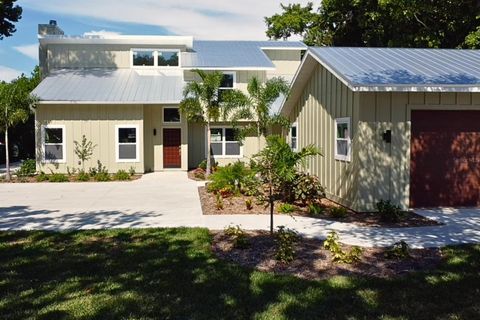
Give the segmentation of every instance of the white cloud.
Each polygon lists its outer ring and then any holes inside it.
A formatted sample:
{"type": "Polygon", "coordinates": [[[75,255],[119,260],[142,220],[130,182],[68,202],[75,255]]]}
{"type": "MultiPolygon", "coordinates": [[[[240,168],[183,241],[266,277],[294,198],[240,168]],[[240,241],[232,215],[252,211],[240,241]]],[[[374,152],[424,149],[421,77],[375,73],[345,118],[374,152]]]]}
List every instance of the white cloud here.
{"type": "MultiPolygon", "coordinates": [[[[24,6],[41,11],[59,15],[65,14],[91,17],[110,21],[138,23],[161,26],[179,35],[192,35],[198,38],[209,39],[266,39],[264,17],[280,12],[280,0],[243,0],[239,1],[225,0],[191,0],[187,1],[169,0],[156,1],[148,0],[125,1],[111,0],[88,0],[80,1],[46,0],[42,1],[34,0],[23,0],[24,6]]],[[[299,3],[306,4],[309,0],[286,0],[281,2],[285,4],[292,3],[299,3]]],[[[61,28],[61,20],[59,24],[61,28]]]]}
{"type": "Polygon", "coordinates": [[[12,68],[0,65],[0,81],[4,81],[8,82],[16,78],[22,74],[24,72],[12,68]]]}
{"type": "Polygon", "coordinates": [[[13,48],[26,56],[34,60],[38,61],[39,53],[38,44],[29,44],[31,45],[14,46],[13,48]]]}
{"type": "Polygon", "coordinates": [[[82,35],[87,36],[112,36],[119,35],[122,33],[112,31],[108,31],[103,29],[101,30],[94,30],[87,32],[86,32],[82,35]]]}

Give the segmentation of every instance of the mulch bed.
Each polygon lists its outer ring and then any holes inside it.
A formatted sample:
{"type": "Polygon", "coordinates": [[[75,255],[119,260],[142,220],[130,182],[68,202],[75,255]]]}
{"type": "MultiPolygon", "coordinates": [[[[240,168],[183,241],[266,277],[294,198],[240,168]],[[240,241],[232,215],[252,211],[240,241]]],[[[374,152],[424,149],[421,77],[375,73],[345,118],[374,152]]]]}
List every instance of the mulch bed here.
{"type": "MultiPolygon", "coordinates": [[[[346,217],[342,218],[335,218],[328,214],[328,210],[325,210],[324,213],[311,215],[306,207],[296,206],[296,210],[291,214],[294,216],[304,216],[314,218],[318,218],[333,221],[353,223],[358,225],[372,227],[384,227],[393,228],[431,226],[442,225],[438,222],[427,218],[410,211],[404,213],[404,219],[397,222],[390,222],[382,221],[377,213],[373,212],[356,212],[348,210],[346,217]]],[[[223,199],[224,207],[221,211],[216,209],[216,199],[214,194],[208,192],[204,186],[198,188],[203,214],[208,215],[237,214],[269,214],[269,207],[264,203],[258,203],[254,197],[239,196],[231,197],[223,199]],[[253,208],[248,210],[245,203],[246,199],[252,199],[253,208]]],[[[327,199],[322,199],[321,205],[327,209],[339,205],[327,199]]],[[[274,210],[276,214],[280,214],[278,211],[279,202],[276,202],[274,210]]]]}
{"type": "MultiPolygon", "coordinates": [[[[441,250],[436,248],[420,249],[410,249],[410,257],[403,259],[389,259],[385,257],[386,248],[364,248],[360,262],[350,264],[333,262],[331,253],[323,248],[323,241],[316,239],[302,238],[295,244],[295,260],[290,263],[283,263],[275,259],[276,242],[267,232],[257,231],[247,232],[248,236],[249,246],[244,249],[234,248],[231,239],[221,231],[214,231],[213,235],[212,250],[216,256],[223,260],[229,261],[247,267],[254,268],[261,271],[292,275],[307,279],[325,279],[339,275],[351,275],[390,278],[407,274],[414,271],[432,270],[443,260],[441,250]]],[[[343,245],[344,250],[350,250],[351,246],[343,245]]]]}
{"type": "MultiPolygon", "coordinates": [[[[37,181],[35,176],[21,177],[13,176],[10,182],[8,182],[4,179],[0,179],[0,183],[49,183],[49,181],[40,181],[42,182],[37,181]]],[[[78,181],[76,177],[77,176],[67,176],[68,178],[68,182],[124,182],[133,181],[141,178],[143,176],[140,174],[136,174],[132,176],[130,176],[130,180],[114,180],[113,177],[108,181],[97,181],[92,178],[91,177],[89,181],[78,181]]],[[[63,183],[67,183],[67,180],[66,182],[63,183]]]]}

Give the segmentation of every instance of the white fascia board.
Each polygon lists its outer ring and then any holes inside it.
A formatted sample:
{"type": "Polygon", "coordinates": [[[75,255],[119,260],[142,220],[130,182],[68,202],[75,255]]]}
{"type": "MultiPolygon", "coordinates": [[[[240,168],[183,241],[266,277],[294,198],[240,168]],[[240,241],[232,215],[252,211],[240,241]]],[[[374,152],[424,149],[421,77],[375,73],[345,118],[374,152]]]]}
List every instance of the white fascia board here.
{"type": "Polygon", "coordinates": [[[371,85],[367,86],[354,86],[352,90],[358,92],[438,92],[460,92],[473,93],[480,92],[480,85],[475,86],[455,85],[426,85],[422,86],[402,85],[371,85]]]}
{"type": "Polygon", "coordinates": [[[179,104],[182,100],[162,101],[81,101],[75,100],[67,101],[69,100],[64,101],[56,100],[52,101],[44,100],[40,100],[37,104],[52,104],[56,105],[61,104],[71,104],[80,105],[84,104],[91,105],[89,104],[110,105],[126,105],[147,104],[151,104],[174,105],[179,104]]]}
{"type": "Polygon", "coordinates": [[[293,50],[291,51],[305,50],[309,48],[305,45],[304,47],[280,47],[282,46],[276,47],[260,47],[261,50],[293,50]]]}
{"type": "Polygon", "coordinates": [[[270,71],[275,70],[275,67],[198,67],[193,66],[189,67],[183,67],[180,69],[187,70],[197,70],[195,69],[202,70],[210,70],[229,71],[244,71],[242,70],[249,71],[270,71]]]}

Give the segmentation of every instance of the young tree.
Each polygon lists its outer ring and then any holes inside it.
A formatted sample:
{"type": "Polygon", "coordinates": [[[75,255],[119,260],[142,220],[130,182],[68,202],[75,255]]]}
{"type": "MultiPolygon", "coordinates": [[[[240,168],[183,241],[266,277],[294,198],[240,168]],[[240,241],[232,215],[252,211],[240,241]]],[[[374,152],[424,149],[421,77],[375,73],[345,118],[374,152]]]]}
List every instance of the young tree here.
{"type": "Polygon", "coordinates": [[[84,136],[83,134],[81,143],[77,142],[79,141],[74,141],[75,148],[74,151],[78,158],[80,159],[83,173],[85,171],[84,162],[89,160],[93,154],[94,148],[95,150],[96,145],[93,145],[92,141],[88,140],[87,139],[85,135],[84,136]]]}
{"type": "Polygon", "coordinates": [[[237,103],[243,107],[237,110],[233,118],[236,125],[238,120],[251,120],[252,122],[239,128],[239,135],[241,139],[250,133],[254,133],[257,137],[258,153],[261,148],[260,142],[262,136],[266,137],[270,128],[274,125],[279,125],[286,128],[290,126],[289,120],[278,114],[273,114],[271,108],[273,103],[282,95],[287,96],[289,92],[289,83],[280,77],[270,79],[263,83],[256,77],[252,77],[249,82],[247,87],[248,95],[241,93],[229,98],[237,99],[237,103]]]}
{"type": "Polygon", "coordinates": [[[238,90],[229,90],[219,95],[219,91],[224,75],[217,71],[209,73],[202,70],[194,70],[196,74],[200,77],[200,81],[193,81],[186,84],[183,93],[184,97],[179,106],[180,112],[185,115],[188,120],[198,122],[205,124],[207,132],[207,147],[208,153],[207,158],[206,177],[211,173],[211,141],[210,128],[211,122],[229,119],[234,109],[241,106],[242,101],[235,97],[239,95],[238,90]]]}
{"type": "Polygon", "coordinates": [[[13,23],[18,22],[21,18],[22,13],[22,9],[19,5],[14,5],[17,0],[1,0],[0,3],[0,41],[5,37],[9,37],[16,31],[15,27],[13,23]]]}
{"type": "Polygon", "coordinates": [[[9,141],[8,132],[9,128],[13,127],[19,123],[24,122],[28,119],[32,109],[35,105],[37,101],[36,97],[35,97],[30,94],[31,90],[31,86],[30,79],[29,79],[23,75],[10,83],[0,82],[0,131],[3,131],[5,136],[6,171],[6,180],[10,182],[11,176],[10,172],[9,145],[9,141]]]}
{"type": "Polygon", "coordinates": [[[270,232],[273,234],[274,225],[273,224],[274,204],[277,199],[280,199],[283,194],[285,186],[291,184],[296,177],[299,167],[304,166],[307,158],[312,156],[321,154],[319,150],[313,146],[308,146],[297,152],[293,151],[283,137],[275,135],[266,137],[267,143],[266,147],[254,156],[251,164],[252,168],[258,172],[262,180],[267,185],[267,193],[270,206],[270,232]]]}

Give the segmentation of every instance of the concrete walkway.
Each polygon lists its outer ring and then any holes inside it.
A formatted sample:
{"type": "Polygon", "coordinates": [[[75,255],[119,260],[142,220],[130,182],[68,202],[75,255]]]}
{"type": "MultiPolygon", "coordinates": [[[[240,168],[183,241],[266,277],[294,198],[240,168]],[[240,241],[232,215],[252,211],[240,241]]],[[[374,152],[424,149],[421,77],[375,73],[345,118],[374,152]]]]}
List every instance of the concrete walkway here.
{"type": "MultiPolygon", "coordinates": [[[[20,168],[21,164],[21,162],[13,162],[9,164],[11,165],[10,166],[11,174],[13,174],[20,168]]],[[[0,177],[1,177],[5,176],[6,172],[6,166],[5,164],[1,164],[0,167],[0,177]]]]}
{"type": "MultiPolygon", "coordinates": [[[[141,179],[129,182],[85,183],[20,183],[12,184],[0,183],[0,230],[38,229],[51,230],[80,229],[165,227],[206,227],[212,229],[222,229],[230,224],[239,225],[243,228],[251,230],[269,228],[269,215],[232,215],[202,216],[196,182],[189,180],[184,172],[164,172],[144,175],[141,179]]],[[[480,209],[439,209],[419,211],[419,213],[444,223],[445,226],[413,228],[372,228],[318,219],[280,215],[275,216],[275,224],[293,228],[305,236],[323,238],[333,229],[338,232],[343,243],[364,246],[387,246],[402,239],[415,247],[443,246],[448,244],[469,243],[480,243],[480,209]]]]}

